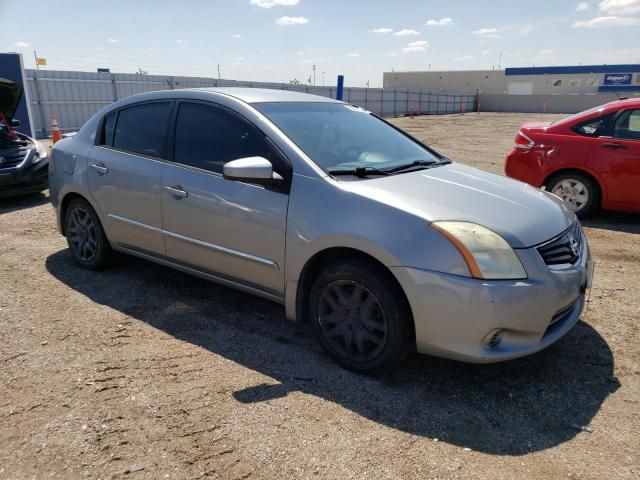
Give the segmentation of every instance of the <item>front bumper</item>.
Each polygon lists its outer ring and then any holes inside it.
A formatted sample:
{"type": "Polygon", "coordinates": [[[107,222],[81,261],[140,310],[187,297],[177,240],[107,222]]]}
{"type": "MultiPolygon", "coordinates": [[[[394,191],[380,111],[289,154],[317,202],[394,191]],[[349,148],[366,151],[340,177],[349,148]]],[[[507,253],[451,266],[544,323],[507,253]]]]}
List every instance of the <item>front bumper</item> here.
{"type": "Polygon", "coordinates": [[[585,237],[582,246],[580,258],[576,264],[562,269],[549,269],[535,248],[516,250],[529,276],[524,280],[482,280],[406,267],[393,267],[392,271],[405,291],[413,312],[418,352],[475,363],[492,363],[529,355],[547,347],[565,335],[578,321],[585,305],[585,294],[587,283],[587,264],[590,260],[590,251],[585,237]],[[500,341],[492,345],[488,340],[495,331],[500,331],[500,341]]]}
{"type": "Polygon", "coordinates": [[[49,160],[47,156],[35,163],[28,160],[19,166],[14,168],[0,169],[0,198],[4,198],[32,193],[36,193],[45,190],[48,186],[48,166],[49,160]]]}

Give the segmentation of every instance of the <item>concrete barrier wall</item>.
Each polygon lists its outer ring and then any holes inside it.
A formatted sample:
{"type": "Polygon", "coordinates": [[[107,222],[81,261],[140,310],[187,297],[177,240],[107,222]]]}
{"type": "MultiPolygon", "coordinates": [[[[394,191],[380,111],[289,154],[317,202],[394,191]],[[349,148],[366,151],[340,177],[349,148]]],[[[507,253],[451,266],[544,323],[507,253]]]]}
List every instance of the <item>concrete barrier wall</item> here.
{"type": "Polygon", "coordinates": [[[579,95],[499,95],[479,94],[480,112],[507,112],[530,113],[557,113],[570,114],[579,112],[617,99],[617,95],[609,94],[579,95]]]}

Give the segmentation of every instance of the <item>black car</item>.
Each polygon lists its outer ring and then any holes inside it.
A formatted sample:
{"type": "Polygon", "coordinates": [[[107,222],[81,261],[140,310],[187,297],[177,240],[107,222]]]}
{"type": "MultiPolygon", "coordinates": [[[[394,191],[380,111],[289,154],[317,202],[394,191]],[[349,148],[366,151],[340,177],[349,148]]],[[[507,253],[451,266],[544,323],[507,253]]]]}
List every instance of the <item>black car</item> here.
{"type": "Polygon", "coordinates": [[[13,118],[23,93],[23,86],[0,77],[0,198],[37,193],[48,188],[48,154],[40,142],[14,130],[14,128],[20,125],[19,121],[13,118]]]}

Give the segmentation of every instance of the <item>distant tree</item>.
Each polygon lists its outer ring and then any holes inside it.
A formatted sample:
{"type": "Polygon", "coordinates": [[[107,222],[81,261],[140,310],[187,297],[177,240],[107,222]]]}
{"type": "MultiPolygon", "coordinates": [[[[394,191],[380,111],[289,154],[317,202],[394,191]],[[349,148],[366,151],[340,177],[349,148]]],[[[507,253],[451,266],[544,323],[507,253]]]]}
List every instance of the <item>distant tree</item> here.
{"type": "Polygon", "coordinates": [[[140,67],[139,67],[138,71],[135,73],[138,75],[148,75],[148,71],[144,70],[140,67]]]}
{"type": "Polygon", "coordinates": [[[297,79],[295,78],[291,80],[290,79],[289,84],[292,85],[296,86],[300,84],[300,81],[297,79]]]}

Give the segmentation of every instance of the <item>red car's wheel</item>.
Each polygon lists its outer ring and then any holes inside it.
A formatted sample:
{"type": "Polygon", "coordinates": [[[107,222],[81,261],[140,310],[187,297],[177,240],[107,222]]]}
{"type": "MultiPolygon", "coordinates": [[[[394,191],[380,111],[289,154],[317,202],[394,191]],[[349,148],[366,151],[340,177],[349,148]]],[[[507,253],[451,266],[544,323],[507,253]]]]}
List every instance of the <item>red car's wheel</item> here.
{"type": "Polygon", "coordinates": [[[579,172],[562,172],[549,178],[545,184],[546,190],[554,194],[563,199],[568,206],[578,215],[582,217],[593,214],[599,207],[600,203],[600,194],[598,186],[590,177],[579,172]]]}

